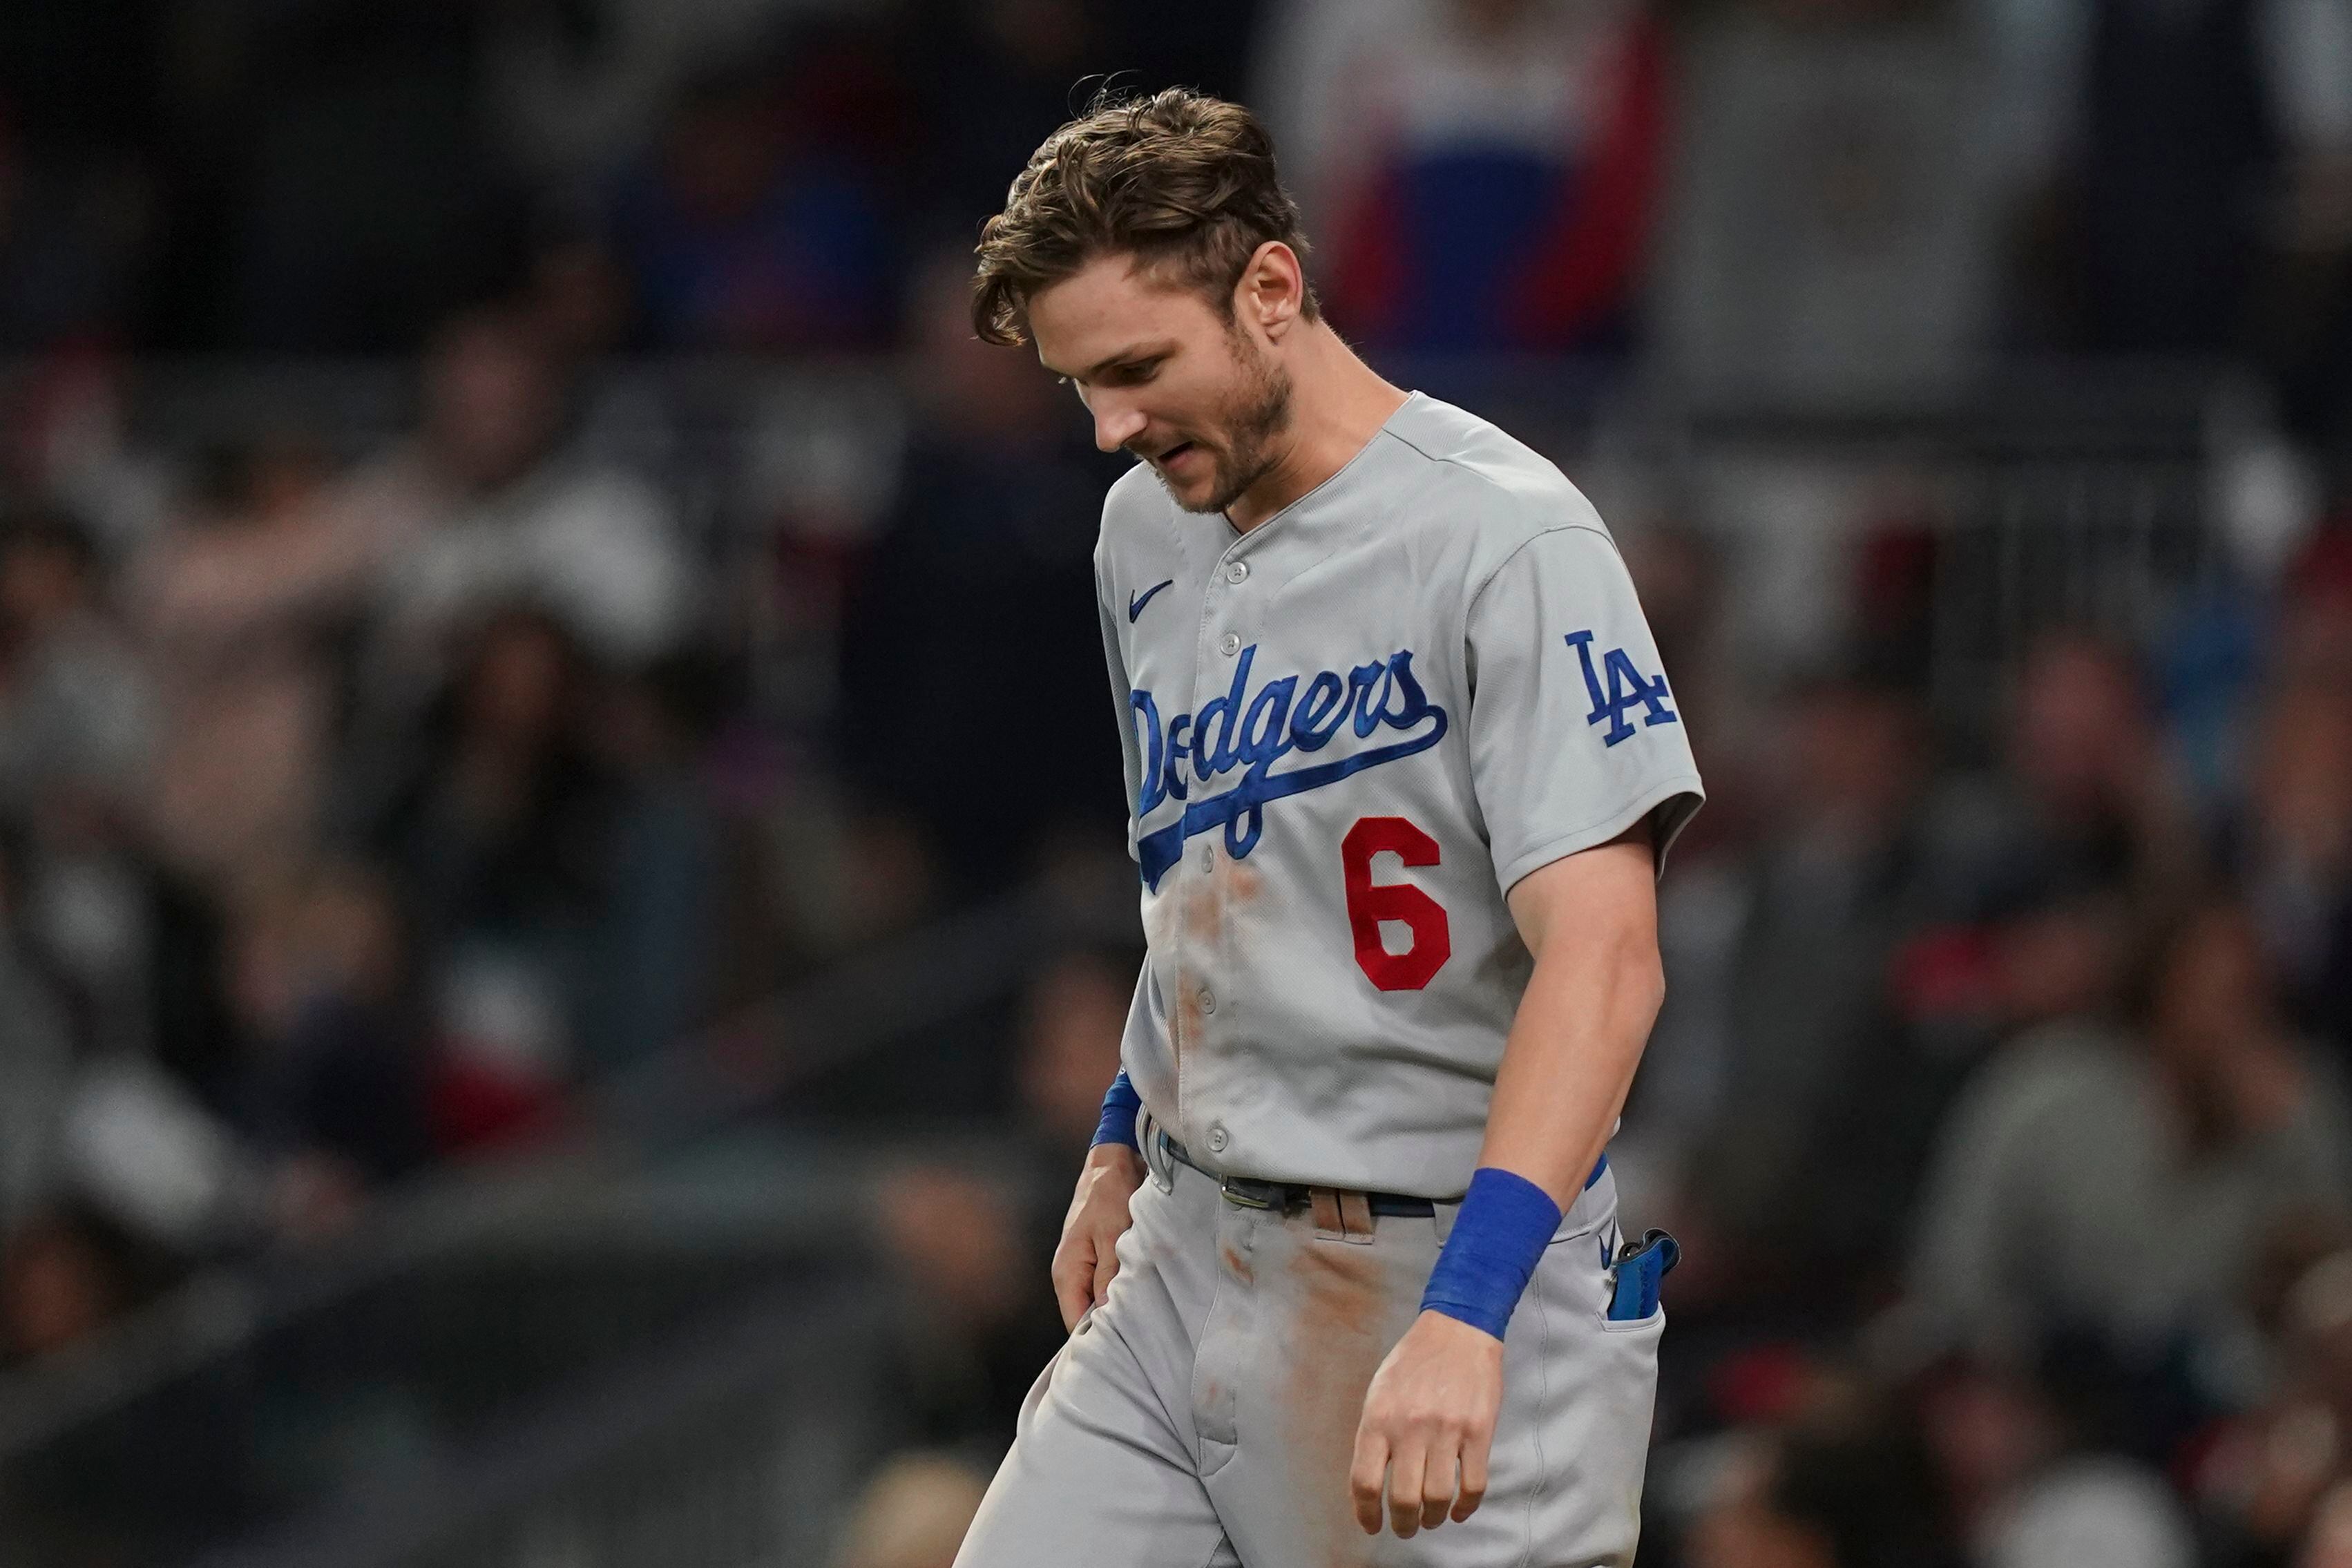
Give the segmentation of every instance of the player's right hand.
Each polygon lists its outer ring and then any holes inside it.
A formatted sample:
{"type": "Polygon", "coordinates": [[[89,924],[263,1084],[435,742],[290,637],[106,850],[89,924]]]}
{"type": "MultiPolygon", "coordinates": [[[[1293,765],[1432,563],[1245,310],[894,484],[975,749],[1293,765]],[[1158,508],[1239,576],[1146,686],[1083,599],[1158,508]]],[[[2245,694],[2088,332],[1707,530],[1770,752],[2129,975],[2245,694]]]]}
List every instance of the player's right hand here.
{"type": "Polygon", "coordinates": [[[1051,1267],[1051,1278],[1066,1330],[1074,1330],[1081,1316],[1103,1300],[1118,1267],[1115,1248],[1118,1238],[1131,1224],[1129,1202],[1148,1173],[1140,1154],[1132,1145],[1106,1142],[1088,1152],[1051,1267]]]}

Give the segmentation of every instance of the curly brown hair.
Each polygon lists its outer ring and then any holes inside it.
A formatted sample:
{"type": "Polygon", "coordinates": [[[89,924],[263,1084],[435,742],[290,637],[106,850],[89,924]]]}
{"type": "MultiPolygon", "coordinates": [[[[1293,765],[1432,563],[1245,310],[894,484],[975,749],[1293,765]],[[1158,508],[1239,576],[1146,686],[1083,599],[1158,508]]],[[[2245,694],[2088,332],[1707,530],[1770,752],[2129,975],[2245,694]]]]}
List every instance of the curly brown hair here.
{"type": "MultiPolygon", "coordinates": [[[[1026,342],[1028,303],[1035,294],[1105,255],[1131,254],[1140,265],[1202,293],[1229,323],[1233,318],[1232,296],[1250,258],[1267,241],[1280,240],[1304,259],[1308,248],[1295,202],[1277,182],[1271,135],[1247,108],[1180,87],[1144,96],[1097,95],[1084,114],[1049,135],[1012,184],[1005,206],[982,229],[972,290],[972,321],[982,340],[1008,347],[1026,342]]],[[[1311,288],[1300,306],[1307,321],[1319,319],[1311,288]]]]}

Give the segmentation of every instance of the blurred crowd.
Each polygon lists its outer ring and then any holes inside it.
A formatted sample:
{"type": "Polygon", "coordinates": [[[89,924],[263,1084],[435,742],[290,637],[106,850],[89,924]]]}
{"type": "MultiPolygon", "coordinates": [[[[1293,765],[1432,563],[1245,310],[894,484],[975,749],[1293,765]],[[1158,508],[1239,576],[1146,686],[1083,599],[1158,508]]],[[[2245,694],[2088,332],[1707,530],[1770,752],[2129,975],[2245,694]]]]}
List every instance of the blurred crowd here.
{"type": "Polygon", "coordinates": [[[662,496],[565,442],[564,369],[520,306],[453,318],[425,359],[414,432],[350,466],[289,431],[189,454],[152,488],[130,483],[140,458],[114,451],[115,506],[51,491],[16,496],[0,528],[0,1342],[13,1357],[57,1347],[197,1260],[339,1231],[371,1191],[436,1161],[549,1130],[569,1083],[675,1040],[723,988],[730,830],[699,771],[723,674],[696,636],[696,573],[662,496]]]}
{"type": "Polygon", "coordinates": [[[1102,83],[1187,83],[1261,104],[1317,243],[1317,276],[1336,321],[1372,348],[1643,357],[1703,395],[1847,408],[1935,398],[2000,357],[2066,353],[2245,357],[2274,377],[2298,429],[2343,431],[2352,211],[2352,26],[2334,0],[1198,0],[1165,15],[1090,0],[96,0],[84,6],[16,5],[0,24],[0,347],[96,342],[151,351],[401,352],[493,281],[528,273],[556,297],[579,348],[807,353],[887,347],[927,254],[969,237],[1038,140],[1102,83]]]}
{"type": "MultiPolygon", "coordinates": [[[[562,1134],[590,1086],[864,941],[1037,878],[1116,882],[1120,801],[1089,563],[1108,459],[1048,377],[972,340],[962,307],[971,239],[1025,154],[1109,72],[1247,96],[1273,122],[1332,320],[1382,364],[1550,354],[1670,384],[1698,405],[1835,416],[1937,409],[1994,366],[2067,356],[2234,368],[2260,388],[2301,474],[2297,513],[2243,573],[2132,637],[2062,624],[2023,645],[1969,722],[1930,701],[1920,650],[1935,544],[1833,558],[1822,637],[1776,666],[1730,634],[1762,578],[1700,519],[1613,510],[1711,789],[1661,891],[1670,994],[1614,1153],[1633,1218],[1680,1235],[1643,1561],[1668,1567],[2352,1568],[2352,21],[2341,0],[1221,0],[1156,9],[1067,0],[95,0],[0,8],[0,1364],[56,1352],[201,1266],[339,1235],[391,1184],[562,1134]],[[741,530],[716,531],[606,372],[636,355],[887,366],[889,410],[836,452],[791,447],[741,530]],[[197,442],[135,417],[144,369],[190,355],[378,355],[408,368],[404,427],[357,450],[298,406],[197,442]]],[[[998,1157],[905,1161],[871,1193],[876,1247],[907,1283],[908,1435],[844,1539],[855,1568],[942,1564],[1058,1327],[1044,1265],[1116,1055],[1139,952],[1116,934],[1058,946],[998,1012],[791,1089],[785,1114],[845,1129],[980,1128],[998,1157]]]]}
{"type": "Polygon", "coordinates": [[[2352,1171],[2352,540],[2317,538],[2252,617],[2263,653],[2237,670],[2168,668],[2161,653],[2061,628],[2020,661],[1990,748],[1961,755],[1865,647],[1843,667],[1801,677],[1745,723],[1684,682],[1697,736],[1712,733],[1710,822],[1663,889],[1671,994],[1629,1114],[1619,1163],[1685,1240],[1654,1474],[1654,1551],[1698,1568],[1909,1563],[2335,1563],[2346,1561],[2342,1380],[2352,1171]],[[2233,721],[2204,734],[2179,721],[2218,701],[2233,721]]]}

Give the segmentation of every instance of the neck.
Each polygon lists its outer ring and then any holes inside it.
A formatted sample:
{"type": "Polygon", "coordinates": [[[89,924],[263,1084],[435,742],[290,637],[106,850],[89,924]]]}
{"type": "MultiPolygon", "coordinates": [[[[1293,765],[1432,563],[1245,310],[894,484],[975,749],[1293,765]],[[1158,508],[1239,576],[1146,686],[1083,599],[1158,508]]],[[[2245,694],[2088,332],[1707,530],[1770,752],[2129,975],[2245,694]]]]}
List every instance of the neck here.
{"type": "Polygon", "coordinates": [[[1409,396],[1379,376],[1325,322],[1308,324],[1287,368],[1292,379],[1292,419],[1278,446],[1276,464],[1225,512],[1230,522],[1241,533],[1253,530],[1322,484],[1362,450],[1409,396]]]}

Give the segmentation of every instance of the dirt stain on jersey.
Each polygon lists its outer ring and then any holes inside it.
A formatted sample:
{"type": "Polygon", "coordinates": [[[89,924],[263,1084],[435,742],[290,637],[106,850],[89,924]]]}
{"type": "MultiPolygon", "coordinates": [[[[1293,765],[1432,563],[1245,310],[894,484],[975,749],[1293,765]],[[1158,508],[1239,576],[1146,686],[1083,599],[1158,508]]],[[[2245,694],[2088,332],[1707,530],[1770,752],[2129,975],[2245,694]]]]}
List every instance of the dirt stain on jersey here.
{"type": "Polygon", "coordinates": [[[1223,931],[1225,900],[1224,879],[1222,873],[1213,873],[1207,877],[1194,879],[1189,882],[1182,897],[1182,930],[1187,940],[1203,943],[1213,943],[1223,931]]]}
{"type": "Polygon", "coordinates": [[[1171,1049],[1176,1058],[1180,1078],[1184,1058],[1197,1040],[1205,1019],[1201,1002],[1201,984],[1196,976],[1180,967],[1175,1008],[1170,1018],[1171,1049]]]}
{"type": "Polygon", "coordinates": [[[1260,900],[1265,890],[1264,873],[1223,854],[1217,854],[1206,872],[1187,877],[1182,900],[1182,931],[1189,940],[1213,943],[1224,936],[1231,915],[1260,900]]]}
{"type": "Polygon", "coordinates": [[[1298,1237],[1294,1262],[1296,1315],[1289,1327],[1289,1374],[1284,1394],[1294,1495],[1302,1500],[1301,1525],[1314,1558],[1334,1568],[1353,1568],[1369,1561],[1374,1542],[1357,1524],[1348,1483],[1357,1432],[1369,1384],[1392,1342],[1389,1280],[1376,1250],[1308,1237],[1298,1237]]]}
{"type": "Polygon", "coordinates": [[[1244,1286],[1255,1282],[1254,1270],[1250,1261],[1233,1242],[1227,1241],[1220,1245],[1221,1259],[1228,1274],[1244,1286]]]}

